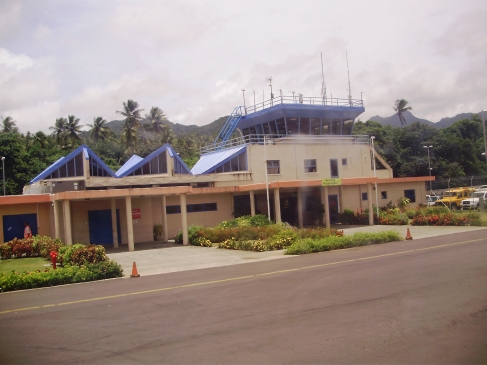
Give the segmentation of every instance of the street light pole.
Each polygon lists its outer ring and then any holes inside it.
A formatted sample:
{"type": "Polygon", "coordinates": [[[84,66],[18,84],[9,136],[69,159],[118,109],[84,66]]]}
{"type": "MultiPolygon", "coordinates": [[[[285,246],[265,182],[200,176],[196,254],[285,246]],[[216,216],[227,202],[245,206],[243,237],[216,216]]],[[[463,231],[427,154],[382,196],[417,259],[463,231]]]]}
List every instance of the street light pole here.
{"type": "MultiPolygon", "coordinates": [[[[375,136],[371,136],[372,148],[373,157],[373,161],[374,177],[376,177],[376,166],[375,155],[374,142],[375,136]]],[[[377,182],[375,182],[375,186],[376,204],[376,209],[378,222],[380,225],[380,219],[378,201],[378,195],[377,182]]]]}
{"type": "Polygon", "coordinates": [[[487,142],[486,135],[485,118],[485,110],[482,110],[482,124],[483,128],[484,146],[485,152],[484,152],[486,159],[486,163],[487,161],[487,142]]]}
{"type": "MultiPolygon", "coordinates": [[[[423,146],[423,148],[427,148],[428,154],[428,158],[429,174],[430,178],[431,178],[431,169],[430,160],[430,156],[429,149],[433,147],[434,146],[430,145],[428,146],[423,146]]],[[[430,193],[432,190],[432,183],[431,179],[430,179],[430,193]]]]}
{"type": "Polygon", "coordinates": [[[3,157],[1,158],[2,162],[2,166],[3,178],[3,193],[4,197],[6,195],[5,192],[5,172],[4,163],[5,157],[3,157]]]}

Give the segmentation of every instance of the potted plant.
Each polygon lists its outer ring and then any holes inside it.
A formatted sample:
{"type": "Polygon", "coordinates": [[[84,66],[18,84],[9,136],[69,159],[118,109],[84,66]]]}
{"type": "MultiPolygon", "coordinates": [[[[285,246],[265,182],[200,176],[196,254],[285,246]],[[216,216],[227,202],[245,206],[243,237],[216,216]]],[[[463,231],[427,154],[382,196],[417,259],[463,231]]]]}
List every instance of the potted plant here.
{"type": "Polygon", "coordinates": [[[157,241],[158,241],[162,240],[163,230],[162,224],[155,224],[153,227],[153,232],[154,240],[157,241]]]}
{"type": "Polygon", "coordinates": [[[313,200],[312,215],[316,225],[322,225],[323,223],[323,216],[325,212],[325,209],[324,204],[321,203],[321,202],[313,200]]]}

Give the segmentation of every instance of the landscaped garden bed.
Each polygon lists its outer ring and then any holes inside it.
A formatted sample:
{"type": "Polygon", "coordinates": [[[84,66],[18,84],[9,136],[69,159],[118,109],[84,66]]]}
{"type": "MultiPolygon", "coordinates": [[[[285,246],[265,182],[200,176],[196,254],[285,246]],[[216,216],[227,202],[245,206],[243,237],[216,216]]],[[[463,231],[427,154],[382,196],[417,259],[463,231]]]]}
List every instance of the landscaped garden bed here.
{"type": "MultiPolygon", "coordinates": [[[[198,226],[190,226],[188,232],[188,239],[190,244],[194,245],[210,247],[216,244],[218,248],[263,252],[264,251],[287,249],[286,254],[298,254],[361,246],[372,244],[403,240],[398,232],[390,231],[378,233],[360,234],[344,237],[343,231],[334,229],[315,228],[297,229],[286,224],[273,224],[264,216],[250,217],[247,216],[224,222],[217,226],[208,228],[198,226]]],[[[176,237],[176,242],[182,242],[182,233],[176,237]]]]}
{"type": "Polygon", "coordinates": [[[123,275],[122,268],[114,261],[108,259],[103,246],[97,245],[65,245],[59,240],[44,236],[36,236],[28,239],[15,239],[0,245],[0,255],[2,259],[0,263],[0,291],[10,291],[90,281],[119,277],[123,275]],[[35,261],[35,266],[27,268],[22,260],[35,261]],[[56,268],[50,267],[49,262],[53,260],[51,255],[56,256],[56,268]]]}

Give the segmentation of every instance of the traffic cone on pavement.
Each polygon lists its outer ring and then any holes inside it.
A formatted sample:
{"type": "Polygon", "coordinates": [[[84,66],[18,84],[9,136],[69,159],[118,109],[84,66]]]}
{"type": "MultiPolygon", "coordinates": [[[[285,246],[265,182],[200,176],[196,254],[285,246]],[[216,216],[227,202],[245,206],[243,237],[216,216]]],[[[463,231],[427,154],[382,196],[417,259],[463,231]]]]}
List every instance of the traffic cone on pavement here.
{"type": "Polygon", "coordinates": [[[136,277],[140,277],[140,276],[137,271],[136,263],[134,261],[133,263],[132,274],[129,276],[132,278],[136,277]]]}
{"type": "Polygon", "coordinates": [[[411,229],[407,228],[407,234],[405,238],[407,240],[411,240],[413,239],[411,235],[410,230],[411,229]]]}

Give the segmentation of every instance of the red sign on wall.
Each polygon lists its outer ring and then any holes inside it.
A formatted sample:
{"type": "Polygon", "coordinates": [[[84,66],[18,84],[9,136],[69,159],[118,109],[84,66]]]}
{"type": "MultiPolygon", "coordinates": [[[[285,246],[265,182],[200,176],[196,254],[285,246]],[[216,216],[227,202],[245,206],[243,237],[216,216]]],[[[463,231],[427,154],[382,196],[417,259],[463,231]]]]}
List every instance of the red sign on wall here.
{"type": "Polygon", "coordinates": [[[137,209],[132,209],[132,219],[140,219],[141,217],[141,211],[138,207],[137,209]]]}

